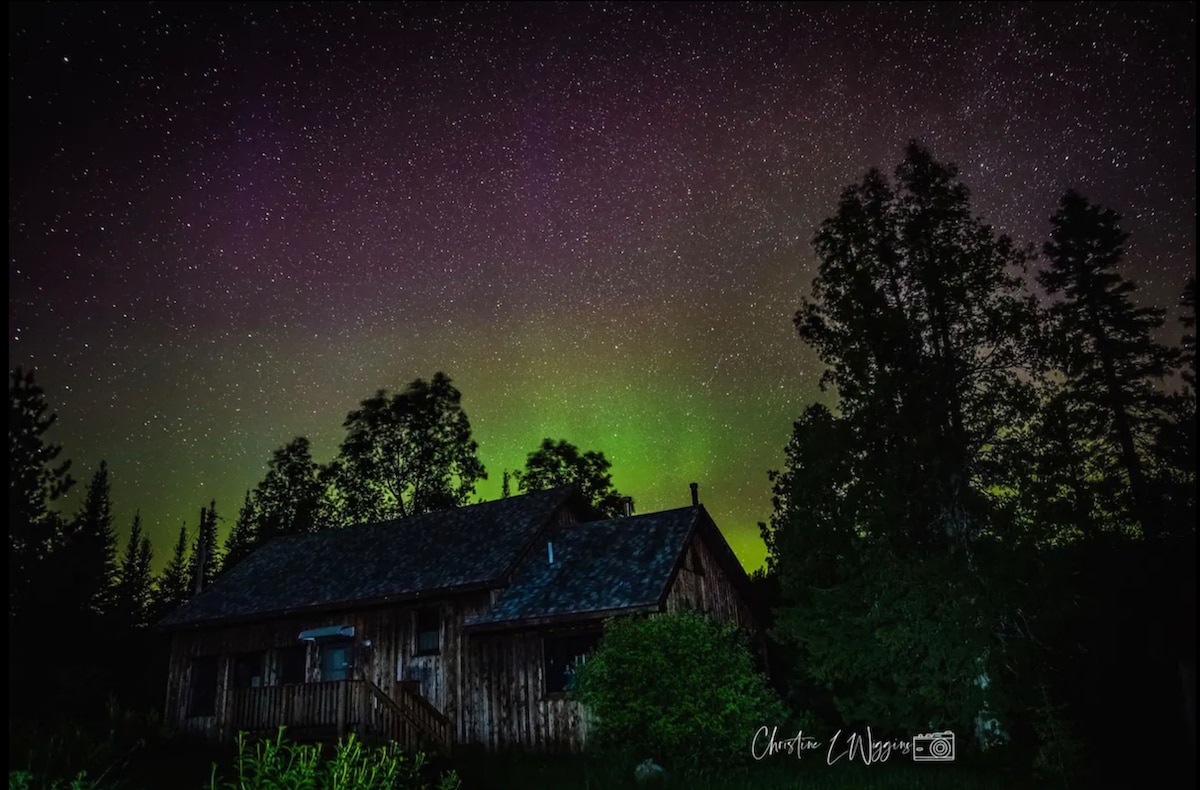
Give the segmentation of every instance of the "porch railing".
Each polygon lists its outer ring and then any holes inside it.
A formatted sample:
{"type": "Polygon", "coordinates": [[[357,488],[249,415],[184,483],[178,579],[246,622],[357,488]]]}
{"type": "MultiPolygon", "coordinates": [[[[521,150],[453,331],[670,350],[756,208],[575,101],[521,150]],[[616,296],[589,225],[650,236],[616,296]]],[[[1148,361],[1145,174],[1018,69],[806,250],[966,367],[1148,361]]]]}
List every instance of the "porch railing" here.
{"type": "Polygon", "coordinates": [[[284,725],[294,737],[303,739],[332,740],[353,731],[363,738],[383,737],[398,742],[406,749],[431,748],[446,752],[452,747],[453,723],[423,697],[413,683],[399,683],[395,700],[371,680],[345,680],[261,687],[229,689],[226,701],[224,725],[229,736],[241,731],[268,735],[284,725]]]}

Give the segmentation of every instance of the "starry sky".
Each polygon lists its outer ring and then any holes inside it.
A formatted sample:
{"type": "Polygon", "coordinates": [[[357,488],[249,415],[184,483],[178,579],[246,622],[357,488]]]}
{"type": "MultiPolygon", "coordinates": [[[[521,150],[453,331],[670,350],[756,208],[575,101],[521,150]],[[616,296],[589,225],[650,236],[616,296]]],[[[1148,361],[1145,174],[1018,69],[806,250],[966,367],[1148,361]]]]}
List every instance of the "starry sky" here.
{"type": "Polygon", "coordinates": [[[1070,186],[1120,212],[1131,235],[1125,267],[1149,302],[1172,306],[1195,261],[1195,3],[416,4],[9,3],[9,365],[33,367],[61,421],[52,432],[82,482],[107,458],[120,533],[139,508],[162,562],[183,519],[194,532],[200,507],[215,497],[226,530],[275,449],[297,435],[310,436],[319,462],[333,457],[346,413],[375,391],[446,371],[460,390],[490,478],[477,489],[485,500],[499,496],[502,469],[516,469],[545,436],[606,453],[616,485],[645,512],[688,504],[691,480],[745,565],[757,568],[765,553],[755,524],[771,515],[768,469],[780,467],[793,420],[821,394],[817,358],[797,338],[790,321],[815,270],[812,234],[846,187],[875,165],[891,172],[912,137],[959,166],[981,216],[1021,242],[1042,242],[1060,193],[1070,186]]]}

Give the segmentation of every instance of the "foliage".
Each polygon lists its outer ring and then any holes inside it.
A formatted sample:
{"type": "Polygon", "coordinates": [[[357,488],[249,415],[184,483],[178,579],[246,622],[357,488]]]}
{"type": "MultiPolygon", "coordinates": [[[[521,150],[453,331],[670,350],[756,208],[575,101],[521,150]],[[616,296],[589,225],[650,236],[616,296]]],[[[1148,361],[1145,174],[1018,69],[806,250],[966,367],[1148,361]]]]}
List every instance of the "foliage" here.
{"type": "Polygon", "coordinates": [[[9,790],[100,790],[103,786],[99,781],[88,779],[86,772],[82,771],[75,776],[68,780],[51,779],[47,780],[40,780],[30,772],[22,770],[10,771],[8,783],[9,790]]]}
{"type": "Polygon", "coordinates": [[[836,387],[839,416],[845,421],[852,461],[856,528],[910,550],[967,541],[987,528],[986,479],[1004,426],[1022,422],[1033,407],[1032,391],[1016,372],[1033,365],[1034,303],[1016,275],[1024,265],[1025,254],[970,213],[969,190],[957,180],[957,168],[938,162],[914,142],[897,170],[895,187],[877,170],[844,192],[837,213],[823,222],[813,242],[821,263],[811,291],[794,319],[800,335],[827,365],[822,385],[836,387]]]}
{"type": "Polygon", "coordinates": [[[341,523],[357,523],[412,516],[467,503],[478,480],[487,479],[484,467],[479,460],[477,443],[472,439],[470,421],[461,406],[461,394],[444,373],[437,372],[429,382],[419,378],[390,398],[384,389],[360,403],[360,408],[349,413],[344,423],[347,434],[327,475],[334,486],[335,506],[341,523]]]}
{"type": "Polygon", "coordinates": [[[116,538],[114,530],[109,472],[106,462],[102,461],[88,484],[85,500],[79,513],[71,522],[63,544],[52,557],[52,565],[60,581],[57,591],[62,600],[61,613],[73,612],[77,618],[107,614],[112,610],[117,573],[116,562],[116,538]]]}
{"type": "Polygon", "coordinates": [[[57,415],[49,410],[44,391],[34,380],[34,373],[18,367],[10,372],[9,459],[9,505],[8,518],[9,548],[9,616],[14,617],[37,593],[32,588],[40,565],[57,545],[62,526],[57,514],[49,509],[50,504],[65,494],[74,483],[69,473],[70,460],[58,462],[62,446],[46,442],[45,436],[57,420],[57,415]]]}
{"type": "Polygon", "coordinates": [[[1113,464],[1129,478],[1130,509],[1148,536],[1160,532],[1160,520],[1146,476],[1144,453],[1152,428],[1165,406],[1165,396],[1158,384],[1172,368],[1174,353],[1154,338],[1164,321],[1164,311],[1154,307],[1138,307],[1132,299],[1137,287],[1117,272],[1128,234],[1119,227],[1119,214],[1090,202],[1077,192],[1067,191],[1061,199],[1059,210],[1052,218],[1052,233],[1044,248],[1048,261],[1036,276],[1048,295],[1059,297],[1049,308],[1054,343],[1050,355],[1067,380],[1066,392],[1086,413],[1080,425],[1097,444],[1095,451],[1111,457],[1113,464]]]}
{"type": "Polygon", "coordinates": [[[214,499],[207,508],[201,508],[197,535],[193,545],[189,567],[189,588],[195,591],[198,580],[204,588],[209,586],[215,579],[220,568],[222,559],[218,541],[217,522],[218,518],[214,499]]]}
{"type": "MultiPolygon", "coordinates": [[[[326,759],[320,746],[290,743],[286,740],[284,728],[280,728],[276,738],[258,742],[251,751],[245,733],[240,733],[237,740],[238,752],[233,778],[218,782],[216,776],[218,765],[213,765],[213,778],[210,785],[214,790],[304,790],[414,790],[428,786],[420,779],[425,757],[421,752],[409,758],[392,743],[382,747],[366,748],[352,734],[338,743],[331,758],[326,759]]],[[[438,790],[456,790],[460,785],[456,774],[448,771],[439,778],[438,790]]]]}
{"type": "Polygon", "coordinates": [[[153,584],[152,564],[153,554],[150,538],[142,533],[140,511],[136,511],[126,547],[120,563],[115,603],[117,619],[126,625],[136,627],[146,625],[149,617],[153,584]]]}
{"type": "Polygon", "coordinates": [[[827,366],[822,385],[836,388],[836,412],[816,403],[795,424],[784,471],[772,474],[775,512],[763,532],[783,598],[773,634],[798,649],[797,661],[806,680],[832,699],[839,720],[903,734],[950,726],[967,733],[979,713],[999,707],[1006,693],[997,670],[1018,657],[1004,640],[1022,634],[1011,626],[1028,597],[1004,582],[1019,577],[1015,556],[1002,549],[1004,541],[1025,541],[1003,492],[1015,477],[1019,434],[1012,427],[1028,425],[1036,413],[1037,393],[1030,378],[1039,371],[1037,310],[1019,277],[1027,255],[971,213],[970,195],[953,165],[940,163],[916,143],[910,144],[892,182],[875,170],[844,192],[836,214],[823,222],[814,239],[820,270],[794,321],[800,334],[827,366]]]}
{"type": "Polygon", "coordinates": [[[951,764],[923,765],[895,755],[885,764],[864,765],[843,760],[832,766],[827,765],[825,753],[810,753],[802,759],[782,753],[745,766],[708,772],[703,775],[669,769],[657,781],[640,786],[633,781],[635,766],[643,761],[644,753],[633,749],[615,753],[572,755],[491,754],[460,757],[455,760],[465,787],[493,790],[527,790],[531,788],[585,788],[589,790],[627,790],[632,787],[643,786],[675,790],[895,790],[1035,790],[1051,786],[1025,773],[1001,772],[989,766],[970,765],[961,760],[951,764]]]}
{"type": "Polygon", "coordinates": [[[191,563],[189,559],[186,522],[181,527],[171,558],[156,581],[153,599],[154,619],[160,618],[179,606],[189,599],[193,588],[190,585],[190,571],[191,563]]]}
{"type": "Polygon", "coordinates": [[[750,740],[757,729],[767,723],[784,724],[782,708],[754,667],[750,652],[734,631],[694,612],[608,620],[600,647],[576,669],[574,692],[595,717],[596,739],[602,750],[631,745],[676,770],[699,770],[739,764],[750,757],[750,740]]]}
{"type": "Polygon", "coordinates": [[[250,554],[256,546],[257,540],[257,532],[255,504],[250,491],[247,491],[237,519],[227,538],[224,550],[224,568],[228,570],[250,554]]]}
{"type": "Polygon", "coordinates": [[[524,469],[515,473],[518,489],[523,493],[545,490],[558,486],[571,484],[579,486],[586,500],[609,517],[621,515],[624,496],[614,488],[609,472],[611,465],[602,452],[592,451],[580,452],[579,448],[565,440],[554,441],[546,437],[538,449],[528,454],[524,469]]]}
{"type": "Polygon", "coordinates": [[[257,546],[277,536],[311,533],[318,528],[318,515],[324,490],[320,479],[321,467],[312,459],[310,443],[306,437],[297,437],[283,447],[275,450],[268,466],[267,474],[254,490],[253,497],[252,517],[254,541],[257,546]]]}
{"type": "Polygon", "coordinates": [[[110,694],[102,716],[95,720],[61,722],[13,727],[10,719],[10,787],[95,789],[121,786],[135,758],[167,743],[168,735],[156,713],[139,712],[122,708],[110,694]]]}
{"type": "Polygon", "coordinates": [[[945,726],[980,739],[984,722],[999,720],[1007,748],[1048,779],[1067,784],[1086,768],[1107,779],[1121,756],[1100,747],[1103,720],[1160,721],[1178,716],[1179,685],[1128,679],[1170,676],[1194,664],[1194,636],[1194,624],[1195,403],[1184,340],[1184,391],[1167,398],[1163,379],[1177,355],[1154,340],[1163,312],[1134,304],[1135,287],[1116,272],[1126,238],[1114,213],[1068,191],[1055,215],[1039,282],[1054,301],[1039,311],[1019,277],[1026,255],[970,214],[968,195],[953,169],[911,145],[893,183],[874,170],[844,193],[836,214],[822,224],[815,240],[821,268],[796,318],[797,330],[828,366],[822,384],[835,388],[833,408],[812,404],[795,424],[783,470],[772,474],[775,513],[762,530],[779,590],[773,637],[795,650],[786,668],[791,702],[809,711],[832,698],[831,725],[859,724],[910,732],[945,726]]]}

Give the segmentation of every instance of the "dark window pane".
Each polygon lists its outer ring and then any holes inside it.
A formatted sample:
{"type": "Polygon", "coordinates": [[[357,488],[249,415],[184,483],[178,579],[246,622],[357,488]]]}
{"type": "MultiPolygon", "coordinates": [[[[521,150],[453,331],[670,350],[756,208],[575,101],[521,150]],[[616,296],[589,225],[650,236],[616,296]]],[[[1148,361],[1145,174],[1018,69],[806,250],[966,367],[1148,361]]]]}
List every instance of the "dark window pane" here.
{"type": "Polygon", "coordinates": [[[302,644],[281,649],[278,651],[279,671],[279,684],[306,683],[306,668],[307,654],[306,645],[302,644]]]}
{"type": "Polygon", "coordinates": [[[564,692],[572,686],[572,675],[576,660],[593,650],[599,642],[600,634],[592,632],[546,636],[543,641],[544,651],[544,684],[546,693],[564,692]]]}
{"type": "Polygon", "coordinates": [[[417,613],[417,635],[416,654],[421,655],[437,654],[440,649],[440,621],[438,609],[425,609],[417,613]]]}
{"type": "Polygon", "coordinates": [[[241,689],[259,687],[263,685],[264,661],[265,655],[261,652],[235,654],[233,658],[232,679],[232,687],[241,689]]]}
{"type": "Polygon", "coordinates": [[[215,655],[193,659],[192,666],[190,689],[191,693],[188,708],[189,715],[194,717],[215,715],[218,673],[218,659],[215,655]]]}

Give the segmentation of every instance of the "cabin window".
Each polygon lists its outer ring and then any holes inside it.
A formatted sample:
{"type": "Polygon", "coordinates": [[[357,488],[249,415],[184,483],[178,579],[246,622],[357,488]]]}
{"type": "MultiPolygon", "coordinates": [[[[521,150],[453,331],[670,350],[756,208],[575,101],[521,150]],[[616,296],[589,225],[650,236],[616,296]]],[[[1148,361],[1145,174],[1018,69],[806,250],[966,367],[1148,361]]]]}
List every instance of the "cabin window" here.
{"type": "Polygon", "coordinates": [[[565,692],[573,686],[573,673],[577,660],[586,660],[586,655],[595,648],[600,640],[600,634],[595,632],[550,635],[543,639],[544,659],[544,678],[545,692],[549,694],[565,692]]]}
{"type": "Polygon", "coordinates": [[[211,716],[215,715],[218,679],[218,656],[205,656],[193,660],[190,682],[190,695],[188,709],[189,716],[194,717],[211,716]]]}
{"type": "Polygon", "coordinates": [[[352,655],[353,643],[349,641],[338,640],[326,642],[320,645],[321,659],[321,681],[339,681],[349,679],[352,665],[352,655]]]}
{"type": "Polygon", "coordinates": [[[231,679],[233,688],[241,689],[250,688],[257,688],[264,685],[264,676],[265,656],[263,652],[239,653],[233,657],[232,675],[231,679]]]}
{"type": "Polygon", "coordinates": [[[283,684],[306,683],[307,645],[301,644],[283,648],[278,651],[278,683],[283,684]]]}
{"type": "Polygon", "coordinates": [[[439,611],[435,608],[421,609],[417,614],[416,637],[416,655],[437,655],[440,651],[440,620],[439,611]]]}
{"type": "Polygon", "coordinates": [[[703,576],[704,574],[704,569],[700,557],[699,551],[694,545],[689,551],[689,560],[692,571],[698,575],[703,576]]]}

